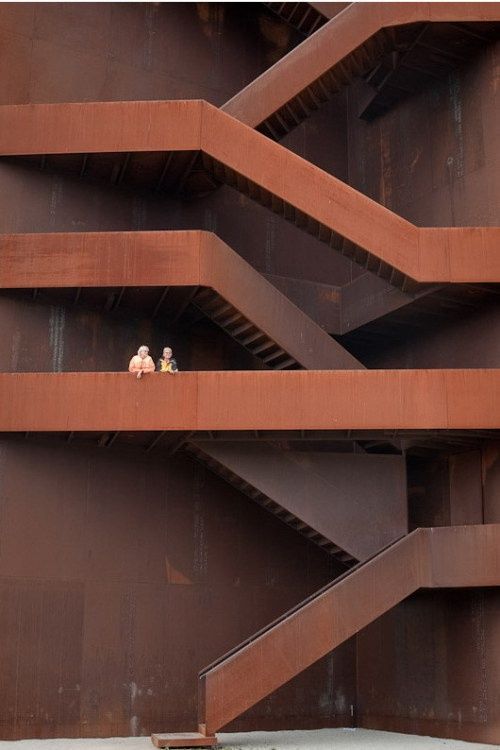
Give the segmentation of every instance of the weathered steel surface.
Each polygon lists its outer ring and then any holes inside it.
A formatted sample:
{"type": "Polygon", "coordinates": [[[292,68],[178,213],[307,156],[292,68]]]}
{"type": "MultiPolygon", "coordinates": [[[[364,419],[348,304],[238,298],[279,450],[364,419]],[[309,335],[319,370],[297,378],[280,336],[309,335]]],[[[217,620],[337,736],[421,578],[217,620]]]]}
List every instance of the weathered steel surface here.
{"type": "Polygon", "coordinates": [[[178,2],[162,6],[150,3],[118,5],[109,2],[81,6],[63,2],[41,4],[26,2],[21,4],[5,2],[1,10],[2,46],[9,64],[9,72],[0,79],[0,99],[2,103],[17,102],[116,100],[194,98],[204,98],[218,105],[286,53],[298,41],[298,36],[277,19],[269,24],[269,11],[263,6],[250,4],[207,6],[178,2]]]}
{"type": "Polygon", "coordinates": [[[430,22],[491,21],[500,20],[500,10],[497,3],[420,3],[371,3],[355,2],[347,8],[237,94],[223,106],[224,111],[252,127],[256,127],[265,121],[268,117],[288,103],[328,71],[343,62],[352,52],[358,52],[369,41],[373,41],[382,29],[418,22],[430,22]]]}
{"type": "Polygon", "coordinates": [[[151,738],[154,746],[160,748],[181,748],[204,747],[211,747],[217,744],[217,738],[214,736],[207,736],[201,733],[189,732],[184,733],[170,734],[153,734],[151,738]]]}
{"type": "Polygon", "coordinates": [[[500,525],[419,529],[306,602],[236,651],[200,674],[201,709],[200,718],[209,733],[216,732],[234,718],[373,621],[419,588],[469,587],[500,586],[500,525]]]}
{"type": "Polygon", "coordinates": [[[497,251],[500,227],[418,228],[340,181],[205,102],[176,101],[172,102],[132,102],[0,107],[0,154],[68,154],[202,150],[211,157],[311,218],[323,227],[365,250],[369,255],[419,282],[497,281],[500,277],[500,257],[497,251]],[[145,134],[145,123],[150,123],[145,134]]]}
{"type": "Polygon", "coordinates": [[[487,523],[495,523],[500,522],[500,442],[491,441],[484,449],[482,453],[482,472],[484,521],[487,523]]]}
{"type": "Polygon", "coordinates": [[[499,225],[498,206],[500,202],[500,159],[498,117],[498,92],[495,73],[500,55],[500,42],[485,49],[481,55],[443,80],[435,83],[422,94],[408,99],[386,114],[379,122],[369,124],[355,117],[360,97],[356,86],[349,91],[348,139],[349,143],[349,179],[351,185],[419,226],[456,226],[499,225]]]}
{"type": "Polygon", "coordinates": [[[450,491],[450,525],[480,524],[484,522],[482,476],[482,458],[480,449],[451,455],[449,459],[450,491]]]}
{"type": "MultiPolygon", "coordinates": [[[[5,739],[33,736],[101,736],[196,727],[194,688],[197,669],[294,604],[326,580],[320,554],[225,485],[178,456],[162,465],[83,451],[75,446],[39,448],[28,439],[21,447],[4,449],[0,455],[2,531],[0,565],[2,663],[0,732],[5,739]],[[147,555],[140,540],[148,538],[147,555]]],[[[200,4],[90,4],[1,5],[1,102],[203,98],[219,104],[288,49],[292,38],[279,23],[263,25],[266,9],[200,4]]],[[[500,611],[498,591],[442,591],[429,608],[420,594],[408,601],[408,617],[389,622],[383,617],[363,632],[356,662],[352,641],[239,719],[241,729],[349,724],[357,711],[361,725],[498,743],[500,611]]],[[[471,64],[423,101],[415,97],[369,130],[357,120],[356,93],[349,90],[349,108],[335,100],[293,132],[288,144],[327,169],[332,151],[341,152],[334,165],[345,162],[345,172],[335,174],[417,225],[496,224],[498,143],[493,50],[488,49],[481,65],[471,64]]],[[[140,196],[52,174],[47,170],[4,163],[0,164],[4,231],[214,227],[229,243],[263,271],[340,284],[349,280],[348,262],[280,218],[226,187],[205,199],[181,204],[162,195],[140,196]]],[[[113,369],[138,340],[153,343],[151,324],[4,298],[0,302],[2,368],[8,370],[113,369]]],[[[473,329],[465,324],[453,332],[438,323],[423,352],[417,339],[384,360],[387,366],[448,366],[467,349],[464,365],[495,366],[492,319],[485,315],[473,329]]],[[[477,465],[457,455],[454,475],[415,471],[415,490],[447,502],[455,492],[454,512],[469,520],[478,503],[477,465]]],[[[239,366],[238,350],[225,350],[210,330],[173,343],[182,363],[194,368],[239,366]]],[[[500,466],[498,446],[491,443],[482,449],[484,520],[500,521],[500,466]]],[[[362,285],[369,314],[383,314],[383,284],[362,285]]],[[[422,500],[421,521],[427,525],[434,510],[422,500]]],[[[448,4],[450,12],[472,8],[472,4],[448,4]]],[[[151,183],[147,155],[139,166],[151,183]]],[[[163,417],[164,391],[155,405],[163,417]]],[[[135,409],[134,393],[124,408],[135,409]]],[[[158,332],[158,345],[164,342],[165,330],[158,332]]],[[[419,395],[424,409],[428,394],[419,395]]]]}
{"type": "Polygon", "coordinates": [[[215,235],[208,232],[192,231],[188,232],[78,233],[61,234],[3,235],[0,239],[0,254],[2,261],[0,272],[0,287],[7,288],[193,286],[210,287],[307,369],[363,369],[361,363],[329,336],[305,314],[215,235]]]}
{"type": "MultiPolygon", "coordinates": [[[[1,524],[0,589],[0,735],[3,740],[31,737],[115,737],[196,727],[197,671],[327,582],[335,574],[326,563],[324,554],[184,455],[157,460],[138,450],[134,457],[93,449],[1,440],[0,445],[1,524]]],[[[284,723],[307,726],[335,721],[344,726],[355,698],[352,643],[242,719],[237,728],[246,732],[257,725],[272,728],[284,723]],[[343,696],[344,710],[335,710],[336,695],[343,696]]]]}
{"type": "Polygon", "coordinates": [[[155,372],[139,381],[129,373],[0,374],[0,431],[163,430],[330,429],[494,429],[499,427],[500,370],[402,370],[397,371],[334,371],[254,372],[182,372],[172,379],[155,372]]]}
{"type": "Polygon", "coordinates": [[[500,652],[500,600],[498,588],[420,591],[371,624],[357,636],[357,725],[364,728],[465,740],[498,746],[500,738],[498,719],[498,696],[500,692],[500,671],[498,667],[500,652]]]}
{"type": "Polygon", "coordinates": [[[405,460],[400,456],[306,452],[283,450],[263,442],[255,443],[215,441],[194,441],[196,445],[208,456],[214,459],[316,531],[358,560],[364,560],[408,531],[405,460]]]}

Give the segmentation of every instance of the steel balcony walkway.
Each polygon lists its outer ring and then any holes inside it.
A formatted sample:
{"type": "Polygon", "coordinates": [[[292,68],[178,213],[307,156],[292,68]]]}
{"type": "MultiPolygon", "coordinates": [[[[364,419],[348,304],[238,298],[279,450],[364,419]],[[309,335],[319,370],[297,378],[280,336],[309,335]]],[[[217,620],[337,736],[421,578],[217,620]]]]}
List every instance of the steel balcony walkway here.
{"type": "Polygon", "coordinates": [[[186,298],[233,338],[250,351],[271,369],[363,369],[363,365],[214,234],[201,231],[121,232],[0,235],[0,289],[71,288],[75,290],[75,299],[81,299],[81,288],[112,288],[123,306],[127,288],[135,287],[160,287],[154,313],[158,314],[171,287],[190,287],[186,298]]]}
{"type": "MultiPolygon", "coordinates": [[[[500,585],[500,524],[491,525],[430,528],[415,531],[334,581],[202,671],[199,676],[199,735],[209,738],[235,718],[351,637],[420,588],[484,587],[500,585]]],[[[153,735],[152,740],[156,747],[170,746],[175,735],[153,735]]]]}
{"type": "Polygon", "coordinates": [[[337,179],[219,110],[202,101],[176,101],[172,102],[122,102],[78,104],[14,105],[0,107],[0,155],[37,156],[36,163],[49,164],[80,176],[84,173],[102,180],[104,174],[112,182],[119,178],[122,184],[156,186],[172,166],[172,153],[203,151],[205,165],[215,176],[287,219],[372,272],[406,291],[421,283],[497,282],[500,276],[499,227],[458,228],[418,228],[337,179]]]}
{"type": "MultiPolygon", "coordinates": [[[[491,41],[499,38],[500,9],[497,3],[414,3],[377,3],[376,7],[368,3],[356,2],[351,4],[227,102],[222,108],[227,113],[276,140],[280,139],[343,87],[368,74],[374,84],[372,99],[367,102],[366,117],[374,117],[404,96],[419,90],[426,82],[439,78],[469,59],[491,41]]],[[[315,19],[318,28],[321,18],[310,12],[307,17],[315,19]]]]}
{"type": "Polygon", "coordinates": [[[469,369],[465,370],[426,370],[252,371],[182,372],[173,378],[155,372],[139,381],[129,373],[0,373],[0,432],[81,431],[132,431],[307,430],[486,430],[499,428],[500,374],[499,369],[469,369]]]}

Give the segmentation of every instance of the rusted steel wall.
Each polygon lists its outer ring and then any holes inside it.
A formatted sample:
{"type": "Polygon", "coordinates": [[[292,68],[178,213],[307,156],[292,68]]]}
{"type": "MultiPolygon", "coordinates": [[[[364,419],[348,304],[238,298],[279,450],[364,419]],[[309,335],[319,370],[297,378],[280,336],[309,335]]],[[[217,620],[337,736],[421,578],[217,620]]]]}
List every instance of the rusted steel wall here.
{"type": "MultiPolygon", "coordinates": [[[[122,457],[94,451],[3,441],[0,447],[1,512],[0,607],[0,735],[2,739],[41,736],[113,736],[186,729],[196,724],[196,671],[327,582],[332,574],[321,551],[197,464],[179,454],[172,460],[122,457]]],[[[348,724],[355,694],[351,643],[312,671],[267,700],[239,722],[238,727],[348,724]]]]}
{"type": "Polygon", "coordinates": [[[440,457],[420,457],[411,456],[408,461],[409,526],[411,530],[418,527],[498,523],[500,516],[500,445],[494,441],[488,441],[474,450],[457,450],[449,455],[445,454],[440,457]]]}
{"type": "Polygon", "coordinates": [[[425,320],[419,321],[418,312],[415,313],[415,326],[410,325],[406,328],[402,324],[397,336],[393,329],[385,341],[381,336],[378,347],[365,352],[357,347],[353,348],[353,353],[358,356],[364,355],[364,362],[368,367],[385,368],[398,368],[475,367],[479,361],[485,367],[496,368],[500,367],[500,307],[489,304],[483,307],[465,306],[458,314],[458,303],[454,308],[453,301],[448,306],[446,302],[441,303],[444,315],[441,319],[439,308],[425,320]],[[448,309],[457,311],[455,319],[446,319],[448,309]]]}
{"type": "MultiPolygon", "coordinates": [[[[498,744],[500,736],[499,690],[500,597],[497,589],[481,589],[474,591],[432,593],[422,592],[411,597],[362,631],[357,640],[358,725],[363,727],[438,736],[498,744]]],[[[500,518],[500,446],[492,442],[477,450],[461,452],[438,459],[411,458],[409,465],[409,511],[410,529],[420,526],[446,526],[453,524],[497,523],[500,518]]]]}
{"type": "MultiPolygon", "coordinates": [[[[181,456],[160,463],[34,445],[28,441],[22,447],[2,442],[0,456],[1,559],[0,564],[0,737],[109,736],[192,728],[196,723],[196,671],[331,578],[328,557],[217,478],[181,456]]],[[[295,44],[294,31],[263,8],[212,4],[3,4],[0,8],[0,103],[145,99],[200,98],[220,104],[295,44]]],[[[1,231],[64,231],[196,228],[215,230],[260,270],[300,276],[346,278],[350,263],[325,252],[321,244],[228,187],[190,205],[165,196],[150,197],[88,184],[42,171],[0,163],[1,231]],[[306,268],[302,260],[305,251],[312,261],[306,268]]],[[[54,307],[1,294],[0,303],[0,367],[1,371],[119,370],[141,342],[156,348],[171,342],[183,369],[255,368],[255,360],[210,324],[201,324],[188,336],[150,323],[67,307],[54,307]]],[[[355,708],[353,642],[257,706],[235,726],[273,728],[351,723],[355,708]]],[[[306,149],[318,139],[316,128],[300,132],[299,143],[306,149]]]]}
{"type": "Polygon", "coordinates": [[[2,329],[0,340],[0,372],[105,372],[126,370],[131,357],[142,344],[148,345],[153,358],[159,357],[164,346],[171,346],[182,370],[217,370],[231,364],[232,369],[252,369],[259,366],[253,356],[214,325],[201,321],[188,338],[177,326],[153,321],[145,315],[134,316],[105,314],[97,309],[91,310],[70,304],[60,305],[42,303],[28,299],[22,300],[2,291],[0,295],[0,318],[2,329]]]}
{"type": "Polygon", "coordinates": [[[499,43],[487,47],[479,58],[452,73],[448,78],[434,83],[420,94],[403,101],[382,117],[369,124],[357,117],[360,93],[353,87],[349,89],[349,183],[419,226],[498,226],[498,206],[500,202],[500,187],[498,177],[500,165],[498,123],[499,96],[496,78],[500,48],[499,43]]]}
{"type": "Polygon", "coordinates": [[[500,736],[500,708],[497,700],[500,690],[500,598],[497,590],[488,588],[468,591],[421,592],[402,603],[365,629],[357,638],[358,673],[358,724],[362,727],[429,735],[498,744],[500,736]]]}
{"type": "Polygon", "coordinates": [[[491,442],[482,450],[482,468],[483,490],[483,506],[484,518],[486,523],[498,523],[500,519],[500,443],[496,442],[491,442]]]}

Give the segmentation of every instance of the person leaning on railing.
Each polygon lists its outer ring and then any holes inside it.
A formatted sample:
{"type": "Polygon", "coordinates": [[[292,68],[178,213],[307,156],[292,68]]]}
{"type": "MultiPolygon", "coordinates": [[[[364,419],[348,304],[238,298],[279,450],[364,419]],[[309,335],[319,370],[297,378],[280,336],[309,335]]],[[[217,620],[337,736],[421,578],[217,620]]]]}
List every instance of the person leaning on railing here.
{"type": "Polygon", "coordinates": [[[149,354],[149,347],[142,345],[144,346],[139,347],[137,354],[132,357],[129,364],[129,372],[133,373],[137,373],[137,379],[140,379],[144,373],[154,372],[155,366],[153,361],[149,354]]]}
{"type": "Polygon", "coordinates": [[[176,359],[172,355],[172,349],[169,347],[164,347],[162,355],[158,360],[156,369],[160,372],[175,374],[179,372],[178,367],[176,359]]]}

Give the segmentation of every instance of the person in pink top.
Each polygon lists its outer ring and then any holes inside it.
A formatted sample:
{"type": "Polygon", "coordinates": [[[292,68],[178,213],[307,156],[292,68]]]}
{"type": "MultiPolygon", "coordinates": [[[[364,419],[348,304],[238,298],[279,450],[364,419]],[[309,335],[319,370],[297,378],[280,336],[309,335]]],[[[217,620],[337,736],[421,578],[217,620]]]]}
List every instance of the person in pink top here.
{"type": "Polygon", "coordinates": [[[149,354],[149,347],[142,345],[144,346],[139,347],[137,354],[132,357],[129,364],[129,372],[133,373],[137,373],[137,379],[140,379],[144,373],[154,372],[155,366],[153,361],[149,354]]]}

